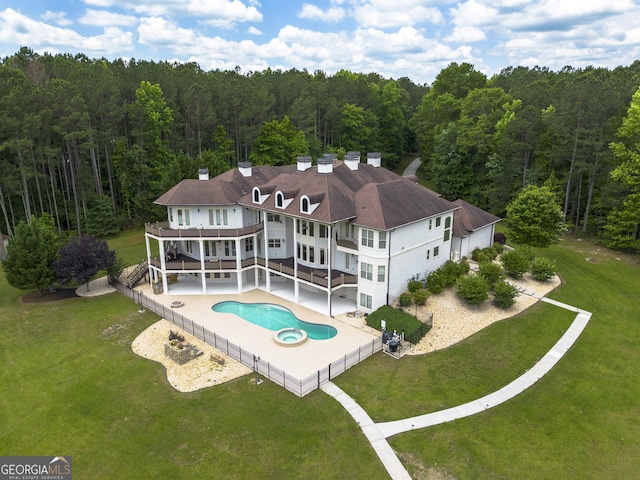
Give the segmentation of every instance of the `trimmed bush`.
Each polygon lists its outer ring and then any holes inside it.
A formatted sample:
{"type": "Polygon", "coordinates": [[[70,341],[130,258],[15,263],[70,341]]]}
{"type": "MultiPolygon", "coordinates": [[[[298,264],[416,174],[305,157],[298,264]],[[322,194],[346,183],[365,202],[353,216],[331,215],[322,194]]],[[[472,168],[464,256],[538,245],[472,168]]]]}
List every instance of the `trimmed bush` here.
{"type": "Polygon", "coordinates": [[[485,301],[488,297],[489,286],[486,280],[480,275],[466,275],[457,281],[456,292],[457,295],[471,305],[477,305],[485,301]]]}
{"type": "Polygon", "coordinates": [[[422,289],[416,290],[413,294],[413,302],[417,305],[425,305],[427,300],[430,295],[430,294],[427,290],[420,288],[422,289]]]}
{"type": "Polygon", "coordinates": [[[399,297],[399,304],[404,307],[409,306],[412,304],[412,294],[408,292],[403,292],[399,297]]]}
{"type": "Polygon", "coordinates": [[[475,248],[472,252],[471,257],[473,261],[479,262],[479,256],[482,255],[482,250],[479,248],[475,248]]]}
{"type": "Polygon", "coordinates": [[[423,288],[423,284],[421,281],[417,280],[413,280],[413,281],[408,282],[408,291],[412,293],[413,293],[423,288]]]}
{"type": "Polygon", "coordinates": [[[503,280],[496,282],[493,288],[493,295],[494,293],[493,303],[497,306],[501,308],[508,308],[512,306],[515,302],[515,298],[519,293],[515,286],[508,283],[503,280]]]}
{"type": "Polygon", "coordinates": [[[444,272],[440,268],[430,273],[427,277],[426,284],[429,291],[435,294],[441,293],[445,290],[446,286],[446,280],[444,272]]]}
{"type": "Polygon", "coordinates": [[[491,288],[499,281],[504,279],[505,273],[503,267],[499,264],[489,261],[483,262],[479,265],[478,274],[483,277],[487,282],[491,288]]]}
{"type": "Polygon", "coordinates": [[[536,280],[543,281],[553,278],[556,274],[556,267],[555,262],[548,258],[544,257],[536,257],[531,263],[531,273],[536,280]]]}
{"type": "Polygon", "coordinates": [[[529,259],[526,253],[518,249],[502,254],[501,258],[501,262],[507,274],[514,278],[521,278],[524,274],[528,272],[530,263],[529,259]]]}

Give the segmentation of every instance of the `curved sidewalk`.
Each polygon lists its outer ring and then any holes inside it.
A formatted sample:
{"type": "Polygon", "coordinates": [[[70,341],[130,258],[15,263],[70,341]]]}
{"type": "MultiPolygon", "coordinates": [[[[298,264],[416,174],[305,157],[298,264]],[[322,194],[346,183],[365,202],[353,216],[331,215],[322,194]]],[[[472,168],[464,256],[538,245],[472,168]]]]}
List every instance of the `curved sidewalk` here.
{"type": "Polygon", "coordinates": [[[365,411],[359,405],[331,381],[320,388],[339,401],[358,423],[393,480],[411,478],[395,454],[386,440],[390,436],[420,428],[424,428],[470,416],[501,404],[514,397],[533,385],[552,369],[579,337],[591,318],[592,313],[560,302],[533,294],[528,294],[537,297],[542,301],[576,312],[577,316],[564,334],[552,348],[528,371],[504,387],[492,393],[468,403],[440,411],[390,422],[374,423],[365,411]]]}

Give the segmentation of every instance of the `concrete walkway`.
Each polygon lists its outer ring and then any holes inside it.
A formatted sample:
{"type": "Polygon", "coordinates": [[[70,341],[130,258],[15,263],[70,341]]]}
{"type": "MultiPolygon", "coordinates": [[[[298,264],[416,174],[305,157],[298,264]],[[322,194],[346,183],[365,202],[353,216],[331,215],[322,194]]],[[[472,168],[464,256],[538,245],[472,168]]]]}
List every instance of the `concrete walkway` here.
{"type": "Polygon", "coordinates": [[[420,157],[417,157],[408,165],[403,173],[403,177],[404,176],[416,175],[417,170],[419,167],[421,163],[420,157]]]}
{"type": "Polygon", "coordinates": [[[420,428],[424,428],[470,416],[501,404],[514,397],[530,387],[548,373],[576,341],[588,323],[591,317],[591,313],[566,304],[530,293],[523,292],[536,297],[545,302],[577,313],[576,318],[565,333],[544,357],[525,373],[501,389],[483,397],[459,406],[427,414],[390,422],[374,423],[368,415],[357,403],[331,382],[322,387],[324,391],[338,400],[358,423],[387,470],[392,479],[406,479],[410,477],[386,440],[390,436],[420,428]]]}
{"type": "Polygon", "coordinates": [[[380,430],[361,406],[356,403],[353,399],[332,382],[329,382],[320,387],[324,392],[333,397],[339,402],[356,421],[369,441],[392,479],[403,480],[411,480],[410,476],[388,443],[380,430]]]}

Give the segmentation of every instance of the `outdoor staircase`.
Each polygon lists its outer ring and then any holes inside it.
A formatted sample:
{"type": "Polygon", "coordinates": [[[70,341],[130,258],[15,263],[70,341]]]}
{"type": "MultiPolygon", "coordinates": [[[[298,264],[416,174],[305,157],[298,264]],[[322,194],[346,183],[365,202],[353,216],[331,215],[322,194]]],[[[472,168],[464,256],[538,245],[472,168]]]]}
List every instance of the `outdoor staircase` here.
{"type": "Polygon", "coordinates": [[[127,277],[125,283],[126,286],[131,289],[135,288],[140,282],[148,273],[148,264],[147,259],[138,264],[135,268],[127,277]]]}

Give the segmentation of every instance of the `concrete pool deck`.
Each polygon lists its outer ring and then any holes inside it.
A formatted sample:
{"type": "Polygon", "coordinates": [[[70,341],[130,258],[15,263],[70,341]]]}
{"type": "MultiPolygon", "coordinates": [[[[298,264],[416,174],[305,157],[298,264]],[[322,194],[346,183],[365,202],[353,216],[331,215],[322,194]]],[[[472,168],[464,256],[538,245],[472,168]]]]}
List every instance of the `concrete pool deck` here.
{"type": "Polygon", "coordinates": [[[360,349],[371,348],[376,336],[323,314],[262,290],[256,289],[240,294],[174,295],[154,294],[149,284],[134,289],[150,299],[181,315],[247,351],[289,375],[302,380],[326,368],[330,364],[360,349]],[[216,303],[229,300],[250,303],[269,303],[281,305],[289,309],[300,319],[306,322],[330,325],[337,329],[337,336],[327,340],[318,340],[308,339],[303,344],[294,346],[282,346],[277,344],[273,337],[275,332],[253,324],[232,314],[215,312],[210,308],[216,303]],[[171,303],[179,300],[184,304],[178,308],[172,308],[171,303]]]}

